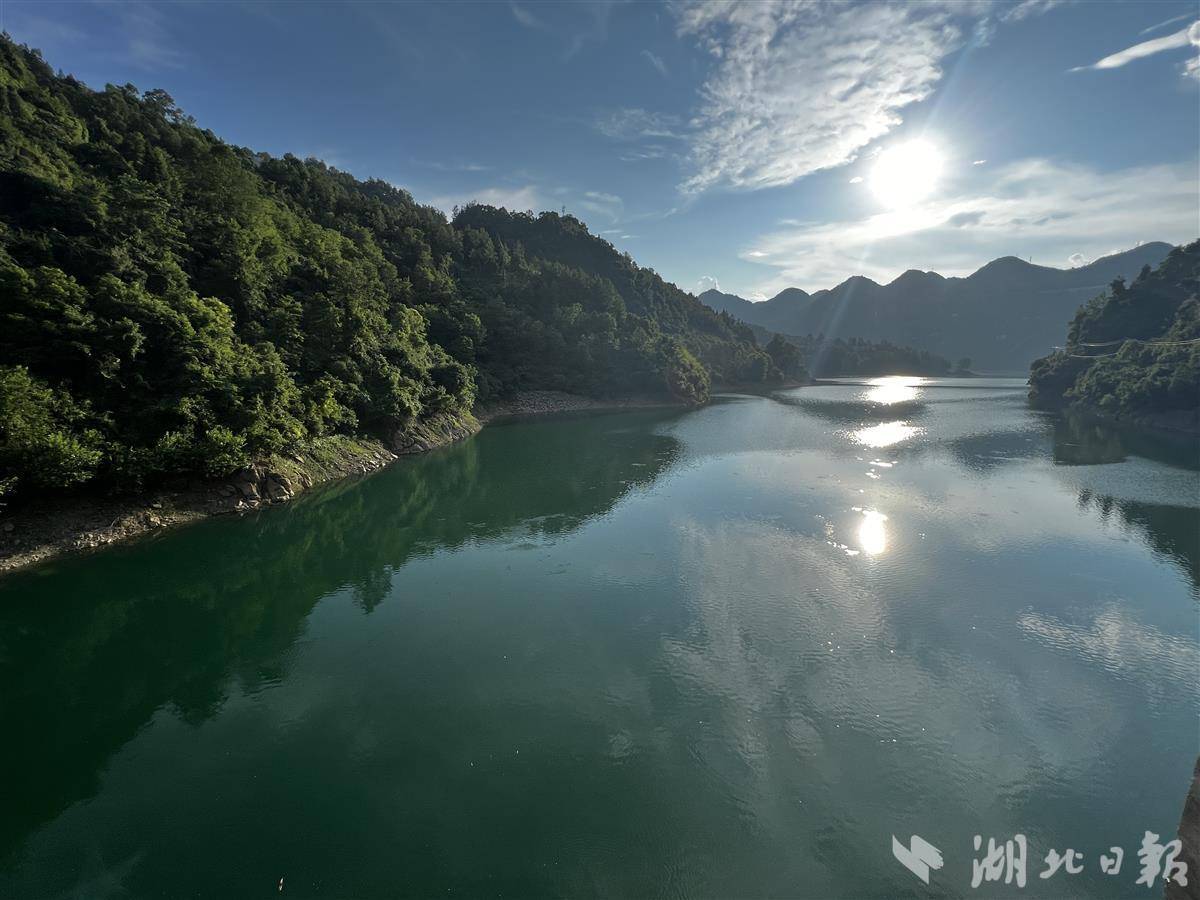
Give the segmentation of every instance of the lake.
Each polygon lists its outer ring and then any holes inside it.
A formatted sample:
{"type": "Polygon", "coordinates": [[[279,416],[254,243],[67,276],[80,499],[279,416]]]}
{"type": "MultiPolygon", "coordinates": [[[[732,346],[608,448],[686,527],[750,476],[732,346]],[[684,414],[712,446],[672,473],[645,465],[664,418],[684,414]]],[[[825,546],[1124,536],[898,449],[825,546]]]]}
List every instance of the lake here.
{"type": "Polygon", "coordinates": [[[4,803],[0,809],[0,897],[272,897],[309,896],[1032,897],[1162,895],[1135,884],[1143,832],[1173,837],[1199,748],[1200,477],[1195,447],[1028,410],[1020,379],[891,379],[810,386],[769,397],[725,396],[697,411],[641,410],[498,423],[467,441],[245,517],[219,519],[13,576],[0,583],[4,803]],[[1003,842],[1019,832],[1028,839],[1026,888],[990,882],[972,891],[975,834],[1003,842]],[[915,833],[939,848],[946,862],[925,887],[892,856],[892,834],[906,846],[915,833]],[[1082,873],[1039,879],[1049,849],[1082,853],[1082,873]],[[1122,846],[1122,871],[1103,875],[1097,856],[1122,846]]]}

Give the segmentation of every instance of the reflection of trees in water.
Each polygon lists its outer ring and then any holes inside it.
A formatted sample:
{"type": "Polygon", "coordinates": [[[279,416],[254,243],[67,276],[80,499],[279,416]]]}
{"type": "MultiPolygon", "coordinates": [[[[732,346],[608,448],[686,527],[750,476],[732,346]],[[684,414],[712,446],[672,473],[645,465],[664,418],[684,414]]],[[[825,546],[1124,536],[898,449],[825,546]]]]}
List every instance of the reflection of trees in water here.
{"type": "MultiPolygon", "coordinates": [[[[1125,429],[1077,415],[1064,416],[1040,412],[1039,417],[1045,424],[1044,428],[997,430],[970,434],[948,441],[946,445],[960,463],[975,471],[985,472],[1012,461],[1038,458],[1050,455],[1056,464],[1067,466],[1088,466],[1122,462],[1131,456],[1138,456],[1181,468],[1200,469],[1195,440],[1141,430],[1125,429]]],[[[909,448],[911,452],[928,452],[938,449],[933,446],[909,448]]]]}
{"type": "Polygon", "coordinates": [[[231,682],[248,691],[286,676],[284,654],[303,632],[307,616],[321,597],[348,587],[355,603],[368,613],[390,594],[392,573],[413,556],[515,534],[541,536],[563,535],[611,509],[632,488],[653,482],[678,457],[678,442],[650,428],[671,413],[639,413],[626,416],[596,416],[492,428],[464,444],[402,461],[365,481],[337,483],[288,505],[239,520],[219,520],[7,580],[0,605],[0,721],[13,724],[0,752],[0,765],[12,776],[0,822],[0,857],[13,850],[27,834],[77,800],[94,795],[103,766],[161,707],[172,707],[186,722],[201,723],[221,707],[231,682]]]}
{"type": "Polygon", "coordinates": [[[960,464],[976,472],[986,472],[1017,460],[1025,460],[1044,456],[1048,450],[1048,441],[1045,435],[1037,431],[1009,431],[969,434],[948,442],[948,448],[960,464]]]}
{"type": "MultiPolygon", "coordinates": [[[[1138,456],[1176,467],[1196,471],[1200,469],[1195,439],[1121,427],[1076,414],[1053,417],[1053,458],[1059,465],[1082,466],[1122,462],[1130,456],[1138,456]]],[[[1200,510],[1194,506],[1154,504],[1118,498],[1084,488],[1078,494],[1079,507],[1097,510],[1103,520],[1109,520],[1115,511],[1125,527],[1143,534],[1156,554],[1182,569],[1191,580],[1194,590],[1200,590],[1200,510]]]]}
{"type": "Polygon", "coordinates": [[[772,398],[782,404],[799,407],[806,413],[816,418],[850,428],[864,425],[901,420],[912,420],[924,416],[928,411],[927,404],[919,400],[901,401],[889,404],[883,404],[863,399],[845,400],[829,400],[799,396],[776,395],[772,398]]]}
{"type": "Polygon", "coordinates": [[[1054,462],[1066,465],[1089,465],[1120,462],[1132,454],[1186,469],[1200,470],[1200,454],[1195,437],[1174,435],[1133,428],[1124,428],[1077,414],[1069,413],[1061,416],[1053,415],[1054,462]]]}
{"type": "Polygon", "coordinates": [[[1125,528],[1144,534],[1155,554],[1182,569],[1191,580],[1194,591],[1200,591],[1200,508],[1150,504],[1116,498],[1084,489],[1079,492],[1078,501],[1080,508],[1095,509],[1104,521],[1109,521],[1115,511],[1125,528]]]}

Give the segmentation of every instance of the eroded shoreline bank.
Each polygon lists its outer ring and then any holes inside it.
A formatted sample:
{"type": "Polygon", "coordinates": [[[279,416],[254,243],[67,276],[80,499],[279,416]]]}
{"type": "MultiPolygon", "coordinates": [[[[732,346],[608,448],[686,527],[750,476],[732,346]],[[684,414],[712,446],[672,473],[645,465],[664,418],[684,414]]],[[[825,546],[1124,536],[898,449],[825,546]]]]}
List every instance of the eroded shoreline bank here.
{"type": "Polygon", "coordinates": [[[389,443],[373,438],[332,437],[317,440],[299,452],[264,459],[221,480],[185,479],[145,493],[117,496],[87,495],[36,502],[0,515],[0,576],[21,570],[66,554],[89,551],[214,516],[246,513],[271,505],[285,503],[316,486],[341,479],[371,474],[404,456],[446,446],[477,433],[485,424],[508,418],[570,412],[677,406],[685,405],[664,396],[598,399],[554,391],[532,391],[477,408],[473,415],[440,417],[396,436],[389,443]]]}

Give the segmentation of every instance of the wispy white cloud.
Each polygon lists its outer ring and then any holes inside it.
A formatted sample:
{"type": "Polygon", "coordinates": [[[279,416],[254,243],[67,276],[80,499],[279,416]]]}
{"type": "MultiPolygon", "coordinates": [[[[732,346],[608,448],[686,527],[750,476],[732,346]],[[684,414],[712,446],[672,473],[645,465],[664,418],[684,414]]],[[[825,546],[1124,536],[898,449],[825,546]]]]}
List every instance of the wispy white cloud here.
{"type": "Polygon", "coordinates": [[[124,2],[103,4],[118,18],[125,47],[124,52],[128,60],[138,67],[148,70],[174,69],[181,68],[186,64],[185,54],[178,48],[169,32],[166,16],[159,5],[139,2],[124,2]]]}
{"type": "MultiPolygon", "coordinates": [[[[188,62],[187,56],[178,46],[168,26],[168,19],[161,6],[153,3],[128,0],[128,2],[99,2],[94,6],[113,18],[115,38],[103,42],[102,54],[150,72],[183,68],[188,62]]],[[[82,44],[96,41],[95,35],[64,21],[63,16],[49,17],[30,11],[47,9],[54,4],[35,5],[14,3],[4,5],[4,26],[16,39],[43,50],[58,45],[82,44]]]]}
{"type": "Polygon", "coordinates": [[[971,6],[944,4],[824,4],[697,2],[677,6],[680,33],[694,38],[714,56],[714,69],[704,85],[691,148],[691,170],[681,187],[691,193],[722,185],[740,189],[754,189],[788,184],[808,174],[848,162],[863,148],[901,123],[904,108],[929,96],[942,77],[941,59],[963,44],[965,19],[960,13],[971,6]]]}
{"type": "Polygon", "coordinates": [[[584,27],[573,30],[564,55],[565,60],[572,58],[588,44],[602,42],[607,38],[609,20],[617,0],[593,0],[588,3],[576,4],[575,8],[583,10],[588,21],[584,27]]]}
{"type": "Polygon", "coordinates": [[[696,293],[698,294],[711,289],[720,290],[720,285],[718,280],[715,276],[707,275],[703,275],[698,280],[696,284],[696,293]]]}
{"type": "Polygon", "coordinates": [[[1166,51],[1191,46],[1200,46],[1200,20],[1187,27],[1172,34],[1142,42],[1105,57],[1090,65],[1073,67],[1068,71],[1075,72],[1089,70],[1101,70],[1119,68],[1131,62],[1166,51]]]}
{"type": "Polygon", "coordinates": [[[603,136],[626,145],[617,156],[623,162],[638,162],[668,158],[680,159],[681,152],[670,148],[667,143],[682,146],[677,143],[685,137],[686,128],[679,116],[634,107],[601,111],[592,121],[592,126],[603,136]]]}
{"type": "Polygon", "coordinates": [[[674,115],[650,111],[642,108],[632,107],[605,111],[596,116],[593,125],[603,135],[615,140],[632,141],[647,138],[672,139],[680,137],[682,124],[680,118],[674,115]]]}
{"type": "Polygon", "coordinates": [[[332,146],[324,146],[308,147],[300,146],[289,152],[300,159],[314,159],[323,163],[328,167],[337,169],[347,172],[350,162],[341,150],[332,146]]]}
{"type": "Polygon", "coordinates": [[[986,164],[987,160],[985,159],[980,159],[972,161],[972,166],[980,166],[986,164]]]}
{"type": "Polygon", "coordinates": [[[1195,161],[1106,172],[1031,158],[998,169],[988,180],[971,179],[976,186],[952,189],[944,198],[903,213],[886,213],[849,221],[789,225],[753,239],[740,257],[773,268],[771,276],[750,286],[771,295],[788,286],[816,289],[833,286],[853,274],[863,274],[885,284],[908,268],[933,269],[945,275],[965,275],[990,259],[1005,255],[1035,256],[1034,261],[1057,266],[1070,265],[1072,253],[1093,259],[1115,248],[1127,248],[1149,239],[1181,243],[1197,238],[1196,210],[1200,204],[1200,186],[1195,161]]]}
{"type": "Polygon", "coordinates": [[[524,27],[534,30],[546,31],[550,28],[541,19],[530,10],[519,4],[512,2],[510,5],[510,9],[515,20],[524,27]]]}
{"type": "Polygon", "coordinates": [[[525,28],[556,36],[563,41],[562,57],[565,62],[575,56],[589,43],[600,43],[607,37],[609,20],[616,0],[594,0],[588,3],[568,4],[561,8],[567,15],[555,15],[552,21],[532,11],[528,6],[519,4],[513,0],[509,4],[514,19],[525,28]]]}
{"type": "Polygon", "coordinates": [[[864,180],[862,176],[856,176],[849,179],[849,184],[858,184],[863,182],[864,180]]]}
{"type": "Polygon", "coordinates": [[[1190,19],[1194,17],[1194,13],[1179,15],[1143,29],[1140,33],[1144,35],[1176,23],[1190,19]]]}
{"type": "Polygon", "coordinates": [[[592,214],[606,218],[611,222],[616,222],[620,217],[625,207],[622,198],[613,194],[597,191],[585,191],[581,199],[576,201],[575,205],[592,214]]]}
{"type": "Polygon", "coordinates": [[[51,18],[31,13],[27,4],[6,4],[4,11],[4,28],[9,31],[13,38],[32,47],[42,49],[63,44],[74,44],[88,40],[87,32],[57,18],[51,18]]]}
{"type": "Polygon", "coordinates": [[[646,58],[649,63],[664,77],[669,77],[669,70],[662,58],[647,49],[643,49],[640,54],[646,58]]]}
{"type": "Polygon", "coordinates": [[[505,208],[516,211],[540,210],[548,208],[535,184],[519,186],[491,186],[473,190],[465,190],[452,194],[438,195],[427,202],[449,214],[455,206],[461,207],[471,202],[505,208]]]}
{"type": "Polygon", "coordinates": [[[491,166],[478,163],[470,162],[426,161],[414,160],[415,164],[440,171],[451,172],[482,172],[491,170],[491,166]]]}
{"type": "Polygon", "coordinates": [[[932,0],[922,3],[887,0],[865,4],[761,0],[749,4],[731,0],[680,0],[672,5],[680,35],[693,40],[713,57],[713,65],[700,91],[700,104],[681,134],[688,142],[687,163],[680,188],[691,195],[716,187],[750,190],[786,185],[815,172],[848,163],[873,142],[900,126],[907,108],[929,97],[943,79],[942,60],[960,48],[984,46],[999,23],[1017,22],[1046,12],[1070,0],[1026,0],[1017,4],[983,0],[932,0]]]}
{"type": "Polygon", "coordinates": [[[617,158],[624,162],[637,162],[678,156],[662,144],[650,144],[622,151],[617,158]]]}
{"type": "Polygon", "coordinates": [[[1021,0],[1021,2],[1013,3],[999,15],[1000,20],[1005,22],[1018,21],[1043,14],[1058,6],[1064,5],[1065,0],[1021,0]]]}

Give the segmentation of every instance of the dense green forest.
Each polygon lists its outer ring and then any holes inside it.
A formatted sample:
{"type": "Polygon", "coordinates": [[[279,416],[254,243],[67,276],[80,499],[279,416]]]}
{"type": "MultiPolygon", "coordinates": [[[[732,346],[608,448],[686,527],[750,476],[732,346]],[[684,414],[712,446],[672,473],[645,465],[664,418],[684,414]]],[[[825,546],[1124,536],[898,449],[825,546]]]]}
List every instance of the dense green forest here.
{"type": "Polygon", "coordinates": [[[1110,289],[1080,308],[1070,323],[1065,348],[1032,363],[1030,400],[1046,407],[1074,406],[1115,417],[1175,416],[1195,426],[1200,404],[1200,299],[1196,296],[1200,278],[1200,240],[1173,250],[1155,271],[1147,265],[1129,286],[1120,277],[1112,282],[1110,289]]]}
{"type": "Polygon", "coordinates": [[[926,350],[894,344],[888,341],[871,341],[859,338],[829,341],[811,337],[797,340],[804,364],[808,366],[814,376],[875,376],[897,374],[931,376],[970,375],[971,359],[964,358],[953,364],[945,358],[926,350]]]}
{"type": "Polygon", "coordinates": [[[970,375],[972,360],[965,357],[953,364],[945,358],[927,350],[894,344],[889,341],[873,341],[861,338],[834,339],[823,335],[799,336],[775,333],[756,325],[751,325],[752,332],[782,370],[806,373],[812,377],[905,375],[936,376],[970,375]]]}
{"type": "MultiPolygon", "coordinates": [[[[18,45],[0,36],[0,496],[93,485],[126,489],[178,472],[222,476],[257,458],[330,434],[371,434],[389,440],[431,418],[468,418],[474,404],[526,388],[559,389],[592,395],[669,394],[692,403],[706,400],[711,382],[773,382],[786,374],[745,325],[710,309],[590,233],[575,217],[468,206],[452,219],[381,180],[361,181],[312,159],[276,158],[229,145],[197,125],[160,89],[141,93],[131,85],[95,90],[50,69],[37,52],[18,45]]],[[[800,374],[790,353],[779,357],[789,376],[800,374]]]]}

